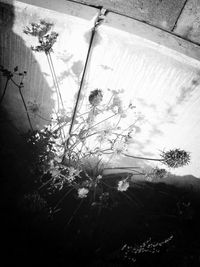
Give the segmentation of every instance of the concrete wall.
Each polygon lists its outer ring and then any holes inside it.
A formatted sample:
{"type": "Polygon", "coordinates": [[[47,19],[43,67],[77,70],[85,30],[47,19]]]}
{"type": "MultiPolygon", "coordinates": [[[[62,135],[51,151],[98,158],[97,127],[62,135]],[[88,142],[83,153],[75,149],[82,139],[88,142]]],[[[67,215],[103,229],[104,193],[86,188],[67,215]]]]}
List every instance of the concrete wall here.
{"type": "MultiPolygon", "coordinates": [[[[83,89],[84,95],[82,107],[83,111],[87,108],[87,100],[90,91],[96,88],[101,88],[104,92],[104,99],[106,99],[107,89],[124,89],[123,101],[126,105],[131,99],[136,108],[136,112],[143,118],[136,124],[136,132],[134,140],[129,147],[129,154],[158,157],[162,149],[180,148],[191,152],[192,159],[191,164],[174,172],[178,175],[192,174],[200,178],[200,167],[199,162],[200,150],[197,146],[200,141],[200,122],[199,118],[200,108],[200,64],[199,60],[200,52],[199,46],[168,33],[128,18],[109,12],[106,17],[105,21],[98,29],[92,47],[92,51],[83,89]]],[[[29,47],[35,43],[34,37],[26,36],[23,32],[24,27],[30,23],[39,21],[41,18],[54,23],[54,30],[60,34],[54,49],[53,60],[58,78],[66,110],[71,113],[79,86],[80,78],[85,62],[89,39],[94,21],[100,10],[60,0],[54,7],[55,1],[14,1],[15,15],[12,31],[10,26],[3,24],[0,38],[1,64],[10,69],[18,65],[20,69],[28,71],[23,91],[29,110],[34,127],[44,127],[48,122],[57,105],[55,92],[47,60],[44,54],[33,53],[29,47]]],[[[27,131],[29,127],[23,105],[17,90],[13,86],[8,88],[4,102],[4,106],[7,110],[13,123],[23,132],[27,131]]],[[[118,157],[116,164],[125,165],[132,165],[133,161],[118,157]]],[[[126,120],[128,125],[134,119],[128,115],[126,120]]],[[[1,77],[1,86],[6,80],[1,77]]]]}
{"type": "Polygon", "coordinates": [[[200,37],[199,39],[200,33],[200,1],[198,0],[188,0],[182,12],[180,17],[174,30],[174,33],[187,39],[197,43],[200,44],[200,37]]]}

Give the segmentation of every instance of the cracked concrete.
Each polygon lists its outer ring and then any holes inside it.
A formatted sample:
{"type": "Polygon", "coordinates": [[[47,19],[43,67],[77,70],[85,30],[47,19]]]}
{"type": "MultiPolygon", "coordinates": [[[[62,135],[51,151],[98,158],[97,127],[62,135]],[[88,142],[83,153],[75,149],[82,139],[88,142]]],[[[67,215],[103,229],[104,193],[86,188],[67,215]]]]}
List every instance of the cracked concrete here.
{"type": "Polygon", "coordinates": [[[200,1],[198,0],[125,0],[127,1],[121,0],[72,0],[75,2],[98,7],[102,6],[112,12],[115,12],[122,15],[127,16],[139,21],[144,22],[150,25],[173,33],[183,38],[198,44],[200,44],[200,1]]]}
{"type": "Polygon", "coordinates": [[[143,21],[151,25],[170,31],[172,30],[183,7],[185,3],[185,0],[175,0],[177,1],[171,0],[125,0],[127,1],[121,0],[74,0],[77,2],[83,3],[89,5],[98,6],[102,6],[111,11],[117,12],[117,13],[131,17],[138,20],[143,21]]]}
{"type": "Polygon", "coordinates": [[[195,42],[199,44],[200,44],[200,1],[198,0],[188,0],[186,5],[182,13],[174,30],[174,34],[175,33],[187,39],[195,42]]]}

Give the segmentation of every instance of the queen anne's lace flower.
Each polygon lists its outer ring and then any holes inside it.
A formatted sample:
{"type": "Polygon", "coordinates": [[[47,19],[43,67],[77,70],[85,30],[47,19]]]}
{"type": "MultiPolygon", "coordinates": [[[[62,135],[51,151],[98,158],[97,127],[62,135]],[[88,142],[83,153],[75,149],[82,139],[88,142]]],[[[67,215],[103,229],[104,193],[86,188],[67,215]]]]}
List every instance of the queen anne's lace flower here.
{"type": "Polygon", "coordinates": [[[78,197],[81,198],[86,198],[89,191],[87,188],[79,188],[78,191],[78,197]]]}
{"type": "Polygon", "coordinates": [[[129,187],[130,186],[126,179],[119,181],[118,185],[118,189],[117,187],[118,191],[124,192],[122,191],[126,191],[129,187]]]}
{"type": "Polygon", "coordinates": [[[127,144],[123,141],[119,140],[120,141],[116,141],[113,146],[113,150],[115,154],[120,154],[124,152],[124,150],[125,152],[127,148],[127,144]]]}

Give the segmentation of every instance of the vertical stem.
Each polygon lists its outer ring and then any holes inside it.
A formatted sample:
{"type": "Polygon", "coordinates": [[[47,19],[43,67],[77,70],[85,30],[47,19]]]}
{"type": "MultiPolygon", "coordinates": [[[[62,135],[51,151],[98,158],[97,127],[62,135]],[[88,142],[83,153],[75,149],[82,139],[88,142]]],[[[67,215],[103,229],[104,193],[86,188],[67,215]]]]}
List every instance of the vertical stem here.
{"type": "Polygon", "coordinates": [[[84,199],[82,199],[77,207],[70,218],[67,224],[68,225],[69,225],[78,211],[80,209],[81,205],[82,204],[84,199]]]}
{"type": "Polygon", "coordinates": [[[78,106],[80,98],[83,85],[87,68],[91,52],[91,50],[94,38],[96,32],[96,28],[98,25],[98,20],[99,22],[100,13],[94,23],[94,28],[93,26],[91,36],[88,49],[85,63],[81,79],[80,84],[76,101],[72,117],[72,119],[69,130],[68,135],[68,136],[67,140],[63,157],[63,161],[65,159],[65,155],[67,148],[68,150],[69,144],[70,136],[73,129],[75,119],[78,108],[78,106]]]}
{"type": "Polygon", "coordinates": [[[51,64],[54,76],[54,79],[57,87],[58,93],[61,103],[63,110],[64,108],[64,106],[62,98],[60,91],[60,90],[57,78],[55,71],[55,70],[52,59],[50,52],[49,53],[49,57],[51,64]]]}
{"type": "Polygon", "coordinates": [[[32,123],[31,122],[27,107],[22,93],[21,90],[21,86],[18,86],[19,91],[21,98],[23,102],[24,107],[26,111],[27,116],[31,130],[33,131],[32,123]]]}
{"type": "Polygon", "coordinates": [[[10,78],[7,77],[6,83],[4,89],[3,93],[0,99],[0,104],[1,104],[3,100],[7,89],[8,83],[10,79],[10,78]]]}
{"type": "Polygon", "coordinates": [[[47,58],[48,62],[52,77],[55,89],[56,89],[57,99],[58,110],[57,110],[58,112],[60,108],[59,103],[59,96],[57,86],[56,84],[54,75],[50,59],[50,55],[49,52],[47,52],[45,53],[47,58]]]}
{"type": "MultiPolygon", "coordinates": [[[[59,101],[60,103],[59,98],[61,98],[61,94],[59,97],[59,92],[58,83],[56,83],[57,80],[55,75],[54,66],[53,68],[51,57],[49,52],[47,52],[45,53],[47,58],[51,73],[55,89],[56,89],[57,101],[58,107],[57,107],[58,109],[56,113],[58,122],[59,124],[59,118],[57,112],[59,112],[60,106],[59,101]]],[[[61,128],[60,130],[60,134],[63,142],[64,139],[65,137],[64,131],[63,133],[61,128]]],[[[62,104],[63,106],[63,103],[62,104]]]]}
{"type": "Polygon", "coordinates": [[[88,49],[85,63],[81,79],[78,93],[74,109],[73,113],[72,120],[69,131],[69,139],[73,128],[75,118],[77,111],[80,98],[83,85],[86,72],[90,56],[91,52],[91,50],[94,38],[96,32],[96,28],[98,24],[97,23],[99,19],[99,15],[96,20],[94,26],[92,29],[92,31],[89,45],[88,49]]]}
{"type": "Polygon", "coordinates": [[[22,84],[23,77],[19,86],[11,77],[11,80],[16,87],[18,88],[21,98],[23,102],[24,107],[26,111],[26,113],[29,123],[31,129],[33,132],[33,129],[30,117],[28,111],[25,100],[24,99],[21,89],[23,86],[23,82],[22,84]]]}

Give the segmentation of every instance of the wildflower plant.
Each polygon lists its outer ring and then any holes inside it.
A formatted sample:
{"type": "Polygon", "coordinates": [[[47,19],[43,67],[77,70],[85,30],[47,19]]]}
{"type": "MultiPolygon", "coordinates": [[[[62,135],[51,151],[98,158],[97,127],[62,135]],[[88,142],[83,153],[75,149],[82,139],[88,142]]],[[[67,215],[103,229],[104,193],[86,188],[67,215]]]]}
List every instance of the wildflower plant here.
{"type": "MultiPolygon", "coordinates": [[[[44,130],[38,131],[29,137],[29,143],[32,147],[31,152],[35,147],[38,161],[34,161],[39,166],[42,184],[41,187],[46,187],[53,192],[64,190],[69,187],[69,192],[74,192],[74,196],[78,199],[86,200],[90,200],[91,206],[97,205],[104,205],[107,200],[112,197],[113,191],[117,194],[125,194],[131,185],[132,174],[130,176],[130,168],[123,167],[127,176],[118,176],[113,185],[109,184],[109,179],[107,174],[105,174],[105,169],[109,169],[109,162],[116,156],[125,156],[129,140],[134,137],[132,124],[124,129],[121,124],[125,118],[124,114],[130,109],[134,114],[132,106],[122,107],[121,101],[116,102],[115,95],[119,99],[121,92],[117,91],[110,91],[110,97],[109,104],[105,104],[103,100],[103,92],[99,88],[91,91],[88,97],[88,109],[85,113],[77,113],[74,129],[64,140],[58,131],[63,128],[66,134],[70,126],[71,120],[52,122],[52,124],[44,130]],[[48,181],[43,180],[48,176],[48,181]],[[115,123],[112,121],[116,117],[115,123]]],[[[132,173],[145,176],[148,181],[156,179],[164,179],[168,174],[165,169],[156,167],[147,172],[144,170],[132,167],[132,173]]],[[[187,158],[188,153],[177,149],[169,152],[163,152],[161,159],[154,159],[171,166],[170,155],[174,160],[178,160],[178,166],[181,166],[180,157],[183,165],[189,161],[183,159],[184,154],[187,158]]],[[[177,163],[172,166],[177,168],[177,163]]]]}
{"type": "MultiPolygon", "coordinates": [[[[42,20],[38,23],[33,23],[24,29],[24,33],[36,37],[39,44],[31,48],[35,52],[44,52],[47,57],[55,87],[57,93],[58,107],[53,121],[43,130],[29,132],[26,137],[33,157],[33,172],[37,173],[40,182],[39,191],[45,188],[49,191],[53,192],[62,191],[66,192],[62,199],[63,199],[73,191],[75,198],[83,200],[90,199],[91,206],[100,205],[106,206],[114,192],[117,194],[124,194],[130,188],[132,176],[130,175],[130,167],[124,168],[125,177],[119,175],[114,184],[110,185],[108,175],[104,171],[109,168],[110,162],[115,158],[120,156],[145,160],[158,161],[172,168],[180,167],[189,163],[190,159],[189,153],[179,149],[162,152],[159,158],[154,159],[141,157],[128,154],[128,146],[134,139],[136,128],[136,124],[139,119],[135,112],[135,106],[131,103],[124,105],[122,100],[123,90],[115,90],[107,89],[106,99],[103,92],[100,88],[95,88],[90,91],[86,99],[86,110],[82,110],[78,105],[78,99],[75,106],[73,115],[66,112],[62,99],[55,70],[51,56],[58,34],[52,30],[53,23],[46,22],[42,20]],[[127,117],[127,113],[132,119],[131,124],[127,117]]],[[[162,178],[166,177],[166,170],[156,168],[147,174],[144,170],[131,167],[132,173],[152,178],[157,177],[162,178]]],[[[79,94],[80,96],[81,86],[80,84],[79,94]]],[[[8,80],[10,76],[8,72],[8,80]]]]}

